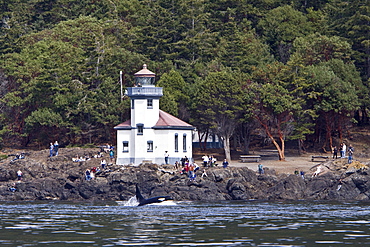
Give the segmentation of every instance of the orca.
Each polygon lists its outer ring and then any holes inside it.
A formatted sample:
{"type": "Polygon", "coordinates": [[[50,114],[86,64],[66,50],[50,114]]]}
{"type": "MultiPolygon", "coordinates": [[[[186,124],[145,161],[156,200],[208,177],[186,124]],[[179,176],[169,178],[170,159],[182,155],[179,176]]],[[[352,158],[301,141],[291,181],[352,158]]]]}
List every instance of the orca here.
{"type": "Polygon", "coordinates": [[[144,205],[156,203],[160,203],[164,201],[173,200],[170,196],[160,196],[147,199],[145,199],[141,194],[138,185],[136,185],[136,198],[139,203],[138,207],[139,206],[143,206],[144,205]]]}

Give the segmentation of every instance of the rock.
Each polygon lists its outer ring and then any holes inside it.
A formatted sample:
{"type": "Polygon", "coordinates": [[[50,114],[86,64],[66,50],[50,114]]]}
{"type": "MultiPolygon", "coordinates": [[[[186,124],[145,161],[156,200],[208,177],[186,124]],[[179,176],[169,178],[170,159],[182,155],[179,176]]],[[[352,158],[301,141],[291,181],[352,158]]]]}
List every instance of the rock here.
{"type": "Polygon", "coordinates": [[[11,157],[2,161],[0,168],[0,200],[8,201],[25,200],[127,200],[135,195],[135,187],[138,183],[142,193],[146,197],[169,195],[176,200],[199,200],[208,201],[231,200],[248,200],[252,199],[263,200],[370,200],[370,177],[367,165],[362,165],[361,168],[345,167],[332,161],[324,164],[325,172],[314,178],[308,177],[304,179],[300,176],[285,174],[277,174],[275,170],[265,169],[265,174],[260,175],[247,168],[229,167],[225,169],[221,167],[212,167],[207,169],[207,177],[201,177],[202,172],[198,171],[195,181],[190,182],[186,174],[181,174],[171,165],[160,165],[146,163],[137,167],[109,165],[107,169],[99,172],[93,180],[87,181],[85,177],[85,170],[94,167],[100,168],[100,159],[92,158],[83,162],[73,162],[72,158],[76,157],[93,156],[99,149],[61,148],[59,151],[60,155],[55,157],[48,157],[48,150],[36,151],[30,151],[24,159],[11,161],[11,157]],[[17,169],[23,172],[22,182],[17,181],[17,169]],[[10,192],[9,187],[15,182],[16,192],[10,192]],[[343,183],[338,191],[338,182],[341,177],[343,183]]]}

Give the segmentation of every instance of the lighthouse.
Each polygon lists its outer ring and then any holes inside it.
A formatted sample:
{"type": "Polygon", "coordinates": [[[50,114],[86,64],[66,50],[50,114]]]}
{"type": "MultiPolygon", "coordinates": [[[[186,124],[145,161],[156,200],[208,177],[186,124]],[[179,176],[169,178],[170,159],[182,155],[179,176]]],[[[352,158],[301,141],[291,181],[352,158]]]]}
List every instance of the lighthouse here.
{"type": "Polygon", "coordinates": [[[126,95],[130,98],[131,118],[113,128],[117,131],[117,156],[116,163],[122,165],[139,165],[142,163],[148,163],[165,164],[167,160],[168,164],[173,164],[185,156],[191,160],[192,156],[192,138],[193,126],[159,109],[159,101],[163,94],[163,88],[155,86],[155,75],[152,71],[148,70],[147,65],[143,64],[143,69],[135,73],[135,82],[134,87],[127,88],[126,95]],[[166,160],[164,156],[169,156],[166,160]]]}

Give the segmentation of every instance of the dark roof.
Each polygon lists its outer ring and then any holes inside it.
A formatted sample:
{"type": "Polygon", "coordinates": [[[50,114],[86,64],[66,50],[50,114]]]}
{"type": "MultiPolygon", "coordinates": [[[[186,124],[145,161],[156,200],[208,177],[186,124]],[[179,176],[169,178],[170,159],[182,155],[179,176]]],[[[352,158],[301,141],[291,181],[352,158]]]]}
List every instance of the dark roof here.
{"type": "MultiPolygon", "coordinates": [[[[167,129],[194,129],[194,127],[193,126],[166,112],[161,110],[159,110],[159,118],[157,122],[153,128],[158,129],[166,128],[167,129]]],[[[131,129],[131,120],[128,120],[114,127],[114,129],[131,129]]]]}
{"type": "Polygon", "coordinates": [[[128,120],[114,127],[114,129],[131,129],[131,119],[128,120]]]}
{"type": "Polygon", "coordinates": [[[165,111],[159,110],[159,119],[154,127],[162,127],[160,126],[167,127],[189,127],[193,128],[193,126],[183,121],[178,118],[173,116],[165,111]]]}

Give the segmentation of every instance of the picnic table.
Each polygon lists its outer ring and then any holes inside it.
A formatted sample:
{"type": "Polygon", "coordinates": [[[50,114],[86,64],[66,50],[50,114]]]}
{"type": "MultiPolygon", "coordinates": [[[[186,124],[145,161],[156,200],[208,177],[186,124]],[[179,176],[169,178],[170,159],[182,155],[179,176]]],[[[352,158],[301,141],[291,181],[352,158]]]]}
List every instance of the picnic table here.
{"type": "Polygon", "coordinates": [[[311,161],[314,162],[316,158],[317,159],[321,159],[322,163],[323,161],[322,160],[328,161],[327,160],[330,158],[327,156],[318,155],[314,155],[311,157],[311,161]]]}
{"type": "Polygon", "coordinates": [[[240,161],[243,162],[259,162],[261,158],[261,156],[259,155],[240,155],[240,161]]]}
{"type": "Polygon", "coordinates": [[[259,151],[260,153],[261,158],[264,159],[271,159],[278,158],[279,156],[278,150],[274,149],[263,149],[259,151]]]}

